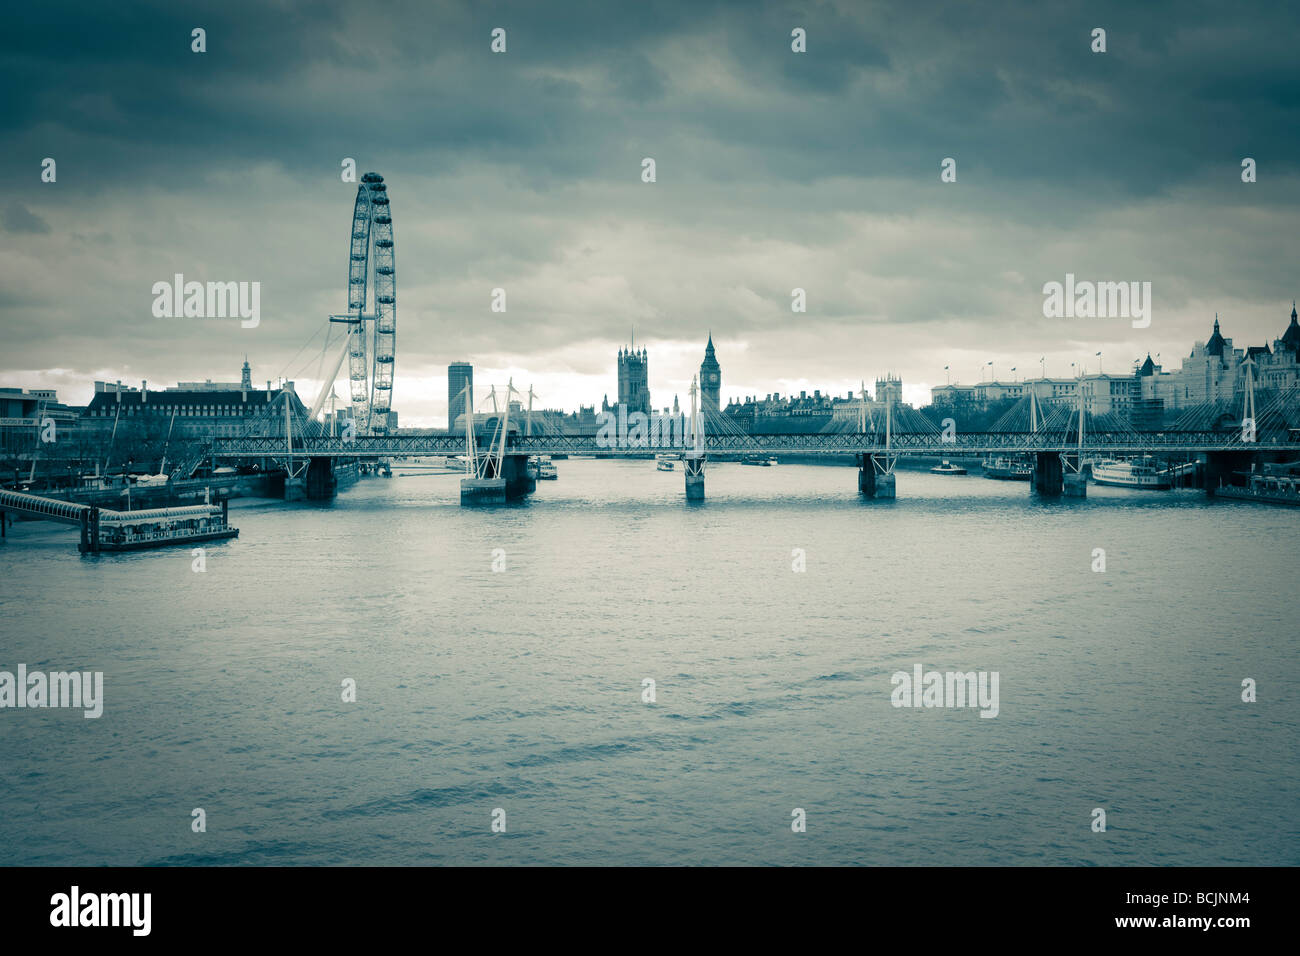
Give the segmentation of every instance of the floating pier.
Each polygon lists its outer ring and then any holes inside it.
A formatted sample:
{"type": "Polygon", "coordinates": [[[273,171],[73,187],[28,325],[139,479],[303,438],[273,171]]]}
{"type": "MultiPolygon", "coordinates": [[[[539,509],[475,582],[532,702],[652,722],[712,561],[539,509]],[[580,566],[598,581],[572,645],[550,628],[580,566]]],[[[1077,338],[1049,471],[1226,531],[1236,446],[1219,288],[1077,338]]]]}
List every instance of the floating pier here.
{"type": "Polygon", "coordinates": [[[123,512],[0,489],[0,512],[11,512],[31,518],[50,520],[79,527],[81,531],[79,550],[84,553],[130,551],[232,538],[238,536],[238,530],[228,524],[228,500],[223,498],[219,504],[213,504],[123,512]]]}

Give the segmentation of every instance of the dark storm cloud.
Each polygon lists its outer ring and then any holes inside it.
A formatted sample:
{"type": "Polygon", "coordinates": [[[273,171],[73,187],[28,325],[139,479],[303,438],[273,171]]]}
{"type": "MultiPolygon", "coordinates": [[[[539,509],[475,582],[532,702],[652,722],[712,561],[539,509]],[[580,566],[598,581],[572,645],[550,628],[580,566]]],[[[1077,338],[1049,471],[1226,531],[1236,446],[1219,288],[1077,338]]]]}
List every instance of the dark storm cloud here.
{"type": "MultiPolygon", "coordinates": [[[[1040,285],[1069,271],[1154,280],[1178,352],[1216,302],[1256,318],[1296,291],[1287,242],[1293,232],[1300,125],[1300,72],[1293,69],[1298,16],[1287,4],[1000,4],[707,2],[589,3],[168,3],[23,5],[0,37],[0,122],[5,260],[0,308],[10,369],[123,369],[153,380],[216,375],[249,350],[267,376],[281,370],[339,301],[349,196],[337,173],[343,156],[383,172],[391,185],[399,252],[399,384],[453,357],[590,369],[632,325],[664,340],[695,341],[710,326],[732,349],[729,382],[771,375],[783,359],[813,379],[897,366],[914,382],[947,363],[925,349],[1059,351],[1114,332],[1044,325],[1040,285]],[[148,314],[150,284],[174,274],[263,281],[265,322],[253,336],[204,323],[161,325],[148,314]],[[488,288],[509,286],[512,311],[482,323],[488,288]],[[807,287],[813,307],[791,330],[791,287],[807,287]],[[1259,160],[1260,183],[1240,184],[1241,157],[1259,160]],[[957,159],[958,184],[939,184],[939,161],[957,159]],[[493,56],[488,33],[506,27],[510,52],[493,56]],[[657,159],[659,183],[638,182],[642,157],[657,159]],[[1089,52],[1090,30],[1107,29],[1108,53],[1089,52]],[[58,183],[39,183],[40,161],[57,159],[58,183]],[[790,30],[807,29],[808,53],[790,53],[790,30]],[[207,30],[207,53],[190,52],[190,30],[207,30]],[[794,355],[776,345],[781,333],[808,346],[794,355]]],[[[1144,353],[1149,341],[1107,344],[1144,353]]]]}
{"type": "Polygon", "coordinates": [[[48,224],[38,216],[33,213],[21,202],[17,200],[13,200],[6,205],[0,217],[0,223],[7,232],[18,234],[24,233],[35,234],[44,234],[50,231],[48,224]]]}
{"type": "MultiPolygon", "coordinates": [[[[925,4],[759,5],[741,3],[593,4],[202,4],[195,6],[81,4],[31,10],[4,38],[2,130],[24,143],[40,128],[46,142],[64,140],[69,161],[96,164],[95,185],[147,175],[177,184],[207,165],[275,161],[302,168],[346,143],[381,143],[383,151],[467,162],[479,158],[537,164],[562,176],[609,176],[607,157],[630,136],[661,141],[673,134],[755,152],[739,169],[694,168],[711,177],[876,175],[933,166],[936,155],[964,154],[983,175],[1003,180],[1097,181],[1143,193],[1168,189],[1228,151],[1251,148],[1292,169],[1299,144],[1300,71],[1293,69],[1295,16],[1282,5],[1244,9],[1222,4],[1091,5],[1029,4],[929,6],[925,4]],[[648,52],[679,56],[699,70],[702,82],[685,97],[673,97],[648,52]],[[511,50],[505,59],[491,56],[485,39],[493,25],[508,25],[511,50]],[[788,45],[791,23],[809,30],[809,55],[791,56],[788,45]],[[1105,23],[1110,50],[1102,57],[1088,51],[1089,30],[1105,23]],[[190,53],[189,31],[198,24],[207,29],[208,53],[190,53]],[[707,83],[710,60],[730,82],[707,83]]],[[[31,162],[10,153],[6,173],[31,162]]]]}

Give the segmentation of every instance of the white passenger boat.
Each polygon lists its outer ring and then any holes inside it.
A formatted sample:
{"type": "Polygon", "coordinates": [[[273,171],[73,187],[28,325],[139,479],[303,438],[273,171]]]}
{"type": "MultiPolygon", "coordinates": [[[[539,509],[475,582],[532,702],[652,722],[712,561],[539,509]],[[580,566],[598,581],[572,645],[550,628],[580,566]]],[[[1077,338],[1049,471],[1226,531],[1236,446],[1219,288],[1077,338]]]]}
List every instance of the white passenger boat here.
{"type": "Polygon", "coordinates": [[[1129,460],[1102,459],[1092,463],[1092,476],[1095,484],[1149,490],[1167,490],[1173,486],[1169,471],[1162,469],[1150,456],[1129,460]]]}

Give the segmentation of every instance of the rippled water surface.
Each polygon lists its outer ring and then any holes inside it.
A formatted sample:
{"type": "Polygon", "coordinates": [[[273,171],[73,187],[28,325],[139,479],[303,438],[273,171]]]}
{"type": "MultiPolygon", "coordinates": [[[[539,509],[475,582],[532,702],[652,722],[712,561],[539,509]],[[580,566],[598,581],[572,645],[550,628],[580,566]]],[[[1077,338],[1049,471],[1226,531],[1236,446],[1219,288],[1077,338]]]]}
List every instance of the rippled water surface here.
{"type": "Polygon", "coordinates": [[[193,573],[188,549],[81,557],[70,529],[21,524],[0,549],[0,669],[103,670],[105,715],[88,721],[78,711],[0,710],[0,838],[9,864],[679,863],[826,864],[1299,864],[1297,570],[1300,511],[1205,499],[1201,492],[1145,493],[1090,487],[1088,501],[1036,501],[1025,484],[900,472],[896,502],[860,501],[851,467],[711,465],[704,505],[685,504],[682,475],[656,472],[652,462],[571,460],[525,504],[485,512],[459,508],[456,478],[428,476],[365,480],[328,505],[236,501],[237,540],[208,548],[206,573],[193,573]],[[999,672],[1000,711],[892,708],[890,675],[920,662],[928,669],[999,672]],[[1259,702],[1240,701],[1245,677],[1259,681],[1259,702]],[[1107,810],[1107,833],[1090,831],[1093,808],[1107,810]],[[807,810],[807,833],[791,833],[794,807],[807,810]],[[191,832],[194,807],[207,811],[207,833],[191,832]],[[641,703],[643,678],[656,681],[657,703],[641,703]],[[489,830],[496,807],[506,810],[507,833],[489,830]],[[341,701],[343,679],[356,680],[358,702],[341,701]],[[1094,548],[1105,548],[1107,571],[1092,572],[1094,548]],[[804,549],[806,572],[792,571],[793,549],[804,549]]]}

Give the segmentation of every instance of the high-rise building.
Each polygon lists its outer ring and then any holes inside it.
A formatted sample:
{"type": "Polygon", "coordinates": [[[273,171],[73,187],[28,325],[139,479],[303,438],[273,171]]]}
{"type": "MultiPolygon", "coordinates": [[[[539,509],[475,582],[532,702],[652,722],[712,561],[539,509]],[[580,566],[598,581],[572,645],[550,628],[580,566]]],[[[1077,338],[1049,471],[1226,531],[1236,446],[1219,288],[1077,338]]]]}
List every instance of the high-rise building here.
{"type": "Polygon", "coordinates": [[[650,395],[648,387],[648,356],[644,348],[638,352],[634,349],[620,349],[618,356],[618,403],[626,405],[629,413],[641,412],[648,415],[651,411],[650,395]]]}
{"type": "Polygon", "coordinates": [[[720,411],[721,372],[710,333],[705,352],[705,357],[700,367],[699,381],[701,393],[701,407],[716,413],[720,411]]]}
{"type": "Polygon", "coordinates": [[[454,429],[458,417],[465,413],[467,406],[467,396],[472,402],[473,368],[472,363],[458,362],[448,365],[448,430],[454,429]],[[461,394],[468,385],[469,391],[465,394],[461,394]]]}

